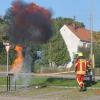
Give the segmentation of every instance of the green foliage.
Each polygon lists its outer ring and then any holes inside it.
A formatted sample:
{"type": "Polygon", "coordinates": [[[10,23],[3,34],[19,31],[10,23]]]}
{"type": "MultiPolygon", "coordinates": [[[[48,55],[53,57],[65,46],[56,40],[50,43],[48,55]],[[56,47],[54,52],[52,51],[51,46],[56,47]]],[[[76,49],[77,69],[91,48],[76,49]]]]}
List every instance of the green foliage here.
{"type": "Polygon", "coordinates": [[[1,16],[0,18],[0,24],[6,23],[5,22],[4,20],[1,16]]]}
{"type": "Polygon", "coordinates": [[[3,38],[6,34],[6,29],[7,27],[5,22],[2,18],[2,22],[0,19],[0,42],[2,42],[3,38]]]}
{"type": "Polygon", "coordinates": [[[74,19],[70,18],[65,18],[59,17],[55,19],[53,19],[53,21],[54,33],[59,31],[61,27],[65,24],[67,25],[71,25],[75,24],[77,28],[78,27],[85,27],[85,25],[81,22],[75,21],[74,19]]]}
{"type": "Polygon", "coordinates": [[[100,46],[100,32],[97,32],[93,34],[93,37],[96,43],[100,46]]]}
{"type": "Polygon", "coordinates": [[[3,43],[1,41],[0,43],[0,53],[1,53],[4,47],[3,43]]]}
{"type": "Polygon", "coordinates": [[[46,60],[41,59],[37,59],[34,63],[33,71],[35,72],[39,72],[43,69],[41,68],[48,67],[46,65],[48,64],[44,61],[46,60]]]}
{"type": "MultiPolygon", "coordinates": [[[[93,52],[95,59],[95,67],[100,67],[100,46],[94,43],[93,46],[93,52]]],[[[87,48],[79,47],[79,52],[82,52],[84,56],[84,58],[89,59],[90,59],[90,48],[87,48]]]]}
{"type": "Polygon", "coordinates": [[[89,59],[90,55],[90,46],[89,48],[79,47],[78,50],[80,52],[82,52],[85,59],[89,59]]]}
{"type": "Polygon", "coordinates": [[[31,52],[30,56],[32,57],[32,62],[34,65],[34,61],[36,60],[36,51],[40,48],[37,46],[32,46],[31,48],[31,52]]]}
{"type": "Polygon", "coordinates": [[[50,86],[70,86],[68,87],[73,86],[78,86],[76,81],[74,80],[69,80],[65,78],[49,78],[46,80],[46,84],[50,86]]]}
{"type": "Polygon", "coordinates": [[[99,46],[95,44],[93,46],[93,51],[95,59],[95,66],[100,68],[100,46],[99,46]]]}
{"type": "Polygon", "coordinates": [[[11,65],[13,62],[15,58],[15,52],[12,48],[9,53],[9,64],[11,65]]]}
{"type": "Polygon", "coordinates": [[[67,47],[66,47],[64,42],[60,34],[61,33],[57,33],[57,34],[52,37],[52,38],[46,46],[45,51],[45,56],[47,60],[48,58],[48,62],[53,62],[57,65],[61,65],[66,63],[69,59],[69,55],[67,49],[67,47]]]}
{"type": "Polygon", "coordinates": [[[34,72],[40,72],[42,66],[43,67],[48,66],[48,65],[47,58],[46,60],[43,54],[43,57],[40,59],[38,59],[37,56],[37,51],[39,51],[43,52],[44,50],[44,45],[33,45],[31,48],[31,52],[32,62],[32,66],[31,70],[34,72]]]}
{"type": "Polygon", "coordinates": [[[5,77],[0,77],[0,85],[6,85],[7,83],[7,78],[5,77]]]}
{"type": "Polygon", "coordinates": [[[74,22],[77,28],[78,27],[85,27],[85,25],[81,22],[74,21],[76,22],[74,22]]]}
{"type": "Polygon", "coordinates": [[[2,52],[0,54],[0,64],[6,64],[7,61],[6,58],[7,60],[5,48],[3,48],[2,52]]]}
{"type": "Polygon", "coordinates": [[[4,17],[4,19],[7,24],[11,24],[11,21],[13,17],[12,12],[11,10],[13,10],[9,8],[6,13],[4,17]]]}
{"type": "MultiPolygon", "coordinates": [[[[7,64],[7,54],[5,48],[3,48],[2,52],[0,54],[0,64],[5,65],[7,64]]],[[[12,64],[13,61],[15,56],[14,50],[10,50],[9,55],[9,64],[12,64]]]]}

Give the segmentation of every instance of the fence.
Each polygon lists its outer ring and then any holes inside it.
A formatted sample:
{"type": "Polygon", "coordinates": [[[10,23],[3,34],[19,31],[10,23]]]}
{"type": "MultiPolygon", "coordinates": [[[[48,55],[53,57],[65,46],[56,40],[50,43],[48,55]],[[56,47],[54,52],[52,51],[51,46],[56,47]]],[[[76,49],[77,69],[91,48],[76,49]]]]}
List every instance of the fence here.
{"type": "MultiPolygon", "coordinates": [[[[40,73],[44,73],[57,72],[67,71],[67,69],[65,68],[60,68],[54,67],[56,68],[50,67],[39,67],[41,68],[36,71],[36,72],[40,73]]],[[[6,65],[0,65],[0,72],[5,71],[7,70],[6,65]]],[[[100,68],[95,68],[95,75],[100,76],[100,68]]],[[[70,67],[72,68],[69,70],[74,71],[74,67],[70,67]]]]}
{"type": "Polygon", "coordinates": [[[100,68],[95,68],[95,75],[100,76],[100,68]]]}

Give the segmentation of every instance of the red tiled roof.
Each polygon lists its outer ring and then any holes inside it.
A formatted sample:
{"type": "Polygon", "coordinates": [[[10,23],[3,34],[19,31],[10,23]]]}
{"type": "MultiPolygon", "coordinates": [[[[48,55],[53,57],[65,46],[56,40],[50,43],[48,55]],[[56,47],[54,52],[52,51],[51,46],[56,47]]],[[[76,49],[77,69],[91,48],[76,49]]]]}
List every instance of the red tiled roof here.
{"type": "Polygon", "coordinates": [[[86,29],[81,27],[82,28],[75,28],[72,26],[67,25],[68,28],[78,37],[81,41],[85,41],[90,42],[91,38],[90,31],[86,29]]]}

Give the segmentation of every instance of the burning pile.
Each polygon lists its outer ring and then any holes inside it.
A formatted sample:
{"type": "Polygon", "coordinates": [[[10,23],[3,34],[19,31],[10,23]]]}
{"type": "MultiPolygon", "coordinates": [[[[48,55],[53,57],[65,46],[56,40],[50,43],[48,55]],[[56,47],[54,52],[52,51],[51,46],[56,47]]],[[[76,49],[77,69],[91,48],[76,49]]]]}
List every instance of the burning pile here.
{"type": "Polygon", "coordinates": [[[23,2],[20,0],[15,0],[12,5],[10,9],[8,11],[6,15],[7,16],[6,20],[7,19],[9,25],[8,29],[8,33],[7,31],[10,41],[16,45],[17,45],[15,49],[17,52],[17,56],[12,66],[13,67],[12,71],[18,70],[17,68],[19,67],[20,70],[20,66],[18,65],[22,65],[23,60],[22,53],[21,53],[23,49],[22,47],[26,47],[26,48],[28,47],[30,43],[35,44],[47,42],[47,40],[51,37],[52,33],[51,24],[52,20],[51,22],[51,14],[48,10],[41,7],[33,3],[26,4],[28,3],[23,2]]]}
{"type": "Polygon", "coordinates": [[[15,48],[16,54],[16,58],[13,63],[12,66],[12,70],[11,71],[15,73],[20,71],[23,64],[23,57],[22,52],[23,48],[21,46],[17,45],[15,48]]]}

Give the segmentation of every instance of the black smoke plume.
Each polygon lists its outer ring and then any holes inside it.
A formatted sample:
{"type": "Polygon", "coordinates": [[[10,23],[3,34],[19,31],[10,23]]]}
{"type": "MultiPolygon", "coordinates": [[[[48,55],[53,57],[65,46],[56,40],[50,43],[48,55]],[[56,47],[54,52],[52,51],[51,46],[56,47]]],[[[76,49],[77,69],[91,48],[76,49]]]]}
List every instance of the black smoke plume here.
{"type": "Polygon", "coordinates": [[[52,23],[51,18],[51,12],[46,9],[43,8],[39,6],[34,3],[30,3],[28,4],[20,0],[15,0],[17,1],[14,1],[6,14],[6,17],[9,25],[7,33],[8,33],[8,38],[9,36],[10,41],[16,44],[19,44],[24,45],[29,43],[33,43],[34,44],[47,42],[48,39],[52,36],[52,32],[51,23],[52,23]]]}

